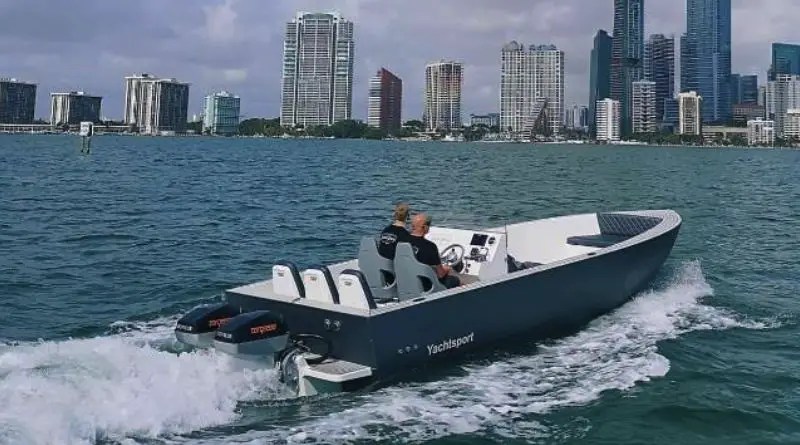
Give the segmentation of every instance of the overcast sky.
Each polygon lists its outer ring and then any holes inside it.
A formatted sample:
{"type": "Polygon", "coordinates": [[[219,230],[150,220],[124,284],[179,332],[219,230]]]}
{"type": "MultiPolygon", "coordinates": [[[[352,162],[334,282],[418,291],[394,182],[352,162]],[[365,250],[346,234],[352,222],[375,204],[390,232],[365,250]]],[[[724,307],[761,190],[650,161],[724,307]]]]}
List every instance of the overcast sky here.
{"type": "MultiPolygon", "coordinates": [[[[527,43],[553,43],[566,52],[566,104],[588,102],[589,56],[593,35],[599,27],[612,31],[612,0],[157,0],[0,0],[0,77],[15,77],[39,83],[37,117],[49,115],[49,92],[80,90],[104,96],[102,115],[119,120],[123,112],[124,76],[143,71],[191,82],[190,116],[201,111],[203,95],[224,88],[242,96],[243,117],[279,116],[282,38],[285,22],[293,18],[296,11],[338,11],[355,23],[356,54],[353,108],[354,117],[362,119],[366,116],[368,78],[382,65],[404,79],[404,120],[421,115],[425,63],[447,57],[465,63],[464,114],[490,112],[498,109],[499,50],[509,39],[527,43]]],[[[758,73],[762,81],[770,61],[770,44],[775,41],[800,42],[800,31],[796,24],[800,13],[800,0],[733,0],[733,72],[758,73]]],[[[645,5],[647,33],[681,34],[685,27],[685,0],[648,0],[645,5]]]]}

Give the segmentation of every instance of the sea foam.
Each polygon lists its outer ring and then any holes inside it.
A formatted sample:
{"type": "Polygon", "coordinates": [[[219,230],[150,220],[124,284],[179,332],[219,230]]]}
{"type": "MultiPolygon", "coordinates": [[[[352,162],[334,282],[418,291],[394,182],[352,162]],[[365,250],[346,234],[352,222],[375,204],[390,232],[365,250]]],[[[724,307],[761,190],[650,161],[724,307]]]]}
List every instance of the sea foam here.
{"type": "Polygon", "coordinates": [[[658,342],[699,330],[739,328],[756,329],[775,327],[775,323],[747,320],[729,311],[703,304],[701,300],[714,294],[697,261],[684,264],[663,288],[645,292],[618,310],[600,318],[575,335],[539,346],[535,354],[502,356],[490,362],[465,364],[439,381],[397,384],[358,397],[336,412],[322,412],[299,422],[217,439],[181,438],[181,434],[231,423],[238,418],[238,402],[276,399],[287,396],[272,370],[243,370],[233,359],[212,350],[177,354],[166,350],[172,338],[173,318],[144,323],[115,323],[109,335],[88,339],[4,346],[0,351],[0,443],[29,444],[68,443],[93,443],[104,439],[129,443],[155,438],[173,442],[226,443],[344,443],[358,439],[423,441],[456,434],[481,433],[535,437],[553,434],[535,420],[536,415],[570,406],[591,403],[607,391],[623,391],[668,373],[671,362],[658,351],[658,342]]]}

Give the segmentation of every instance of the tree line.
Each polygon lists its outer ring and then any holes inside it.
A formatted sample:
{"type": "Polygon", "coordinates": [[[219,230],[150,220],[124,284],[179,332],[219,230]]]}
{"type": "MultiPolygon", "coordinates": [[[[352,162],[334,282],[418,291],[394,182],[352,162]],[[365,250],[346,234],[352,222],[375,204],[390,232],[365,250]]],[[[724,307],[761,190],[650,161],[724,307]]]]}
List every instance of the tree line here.
{"type": "Polygon", "coordinates": [[[325,137],[351,139],[383,139],[389,136],[400,137],[408,137],[413,136],[414,132],[422,130],[422,122],[416,121],[408,121],[405,126],[396,131],[391,132],[378,128],[369,126],[361,120],[343,120],[330,125],[319,125],[306,127],[300,126],[295,127],[281,126],[279,118],[268,119],[262,118],[251,118],[241,122],[239,126],[239,134],[243,136],[258,136],[277,137],[285,135],[295,136],[325,137]]]}

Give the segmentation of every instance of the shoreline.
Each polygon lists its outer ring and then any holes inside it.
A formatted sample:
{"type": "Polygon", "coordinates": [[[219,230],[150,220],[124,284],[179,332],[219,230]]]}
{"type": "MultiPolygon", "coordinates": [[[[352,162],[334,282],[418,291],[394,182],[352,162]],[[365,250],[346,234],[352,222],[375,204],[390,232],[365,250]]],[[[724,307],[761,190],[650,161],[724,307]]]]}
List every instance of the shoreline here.
{"type": "MultiPolygon", "coordinates": [[[[95,133],[94,137],[106,137],[110,136],[158,138],[193,138],[216,139],[259,139],[282,140],[338,140],[384,142],[405,142],[453,144],[520,145],[542,146],[552,145],[599,147],[636,147],[681,148],[729,149],[775,149],[798,150],[800,147],[753,146],[733,145],[697,145],[665,144],[630,142],[606,143],[599,143],[595,141],[552,141],[534,142],[494,140],[462,141],[455,141],[420,139],[365,139],[304,136],[300,137],[266,136],[225,136],[192,134],[154,135],[108,132],[110,133],[95,133]]],[[[41,132],[0,132],[0,136],[66,136],[80,138],[81,136],[77,133],[41,132]]]]}

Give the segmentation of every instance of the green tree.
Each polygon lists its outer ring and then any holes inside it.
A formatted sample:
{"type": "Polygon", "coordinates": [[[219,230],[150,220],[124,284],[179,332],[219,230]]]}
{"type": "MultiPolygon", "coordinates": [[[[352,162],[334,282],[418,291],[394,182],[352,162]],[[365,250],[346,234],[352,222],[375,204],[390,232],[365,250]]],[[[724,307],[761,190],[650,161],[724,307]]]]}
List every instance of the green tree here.
{"type": "Polygon", "coordinates": [[[375,127],[367,127],[363,134],[363,138],[373,140],[381,140],[387,137],[388,133],[383,129],[375,127]]]}
{"type": "Polygon", "coordinates": [[[398,138],[404,138],[411,137],[415,134],[414,133],[411,129],[405,127],[401,127],[393,132],[392,135],[398,138]]]}
{"type": "Polygon", "coordinates": [[[334,123],[331,127],[332,135],[337,138],[355,138],[353,139],[363,138],[365,132],[368,128],[366,124],[360,121],[352,120],[345,120],[334,123]]]}
{"type": "Polygon", "coordinates": [[[463,136],[466,141],[478,141],[484,138],[489,132],[489,128],[485,125],[479,124],[480,125],[465,127],[463,130],[463,136]]]}
{"type": "Polygon", "coordinates": [[[419,120],[409,120],[404,123],[404,127],[406,127],[410,129],[415,132],[422,132],[425,130],[425,126],[423,122],[419,120]]]}
{"type": "Polygon", "coordinates": [[[192,122],[188,122],[186,126],[186,131],[188,132],[192,132],[192,131],[197,134],[202,134],[203,128],[203,122],[201,121],[196,121],[192,122]]]}

